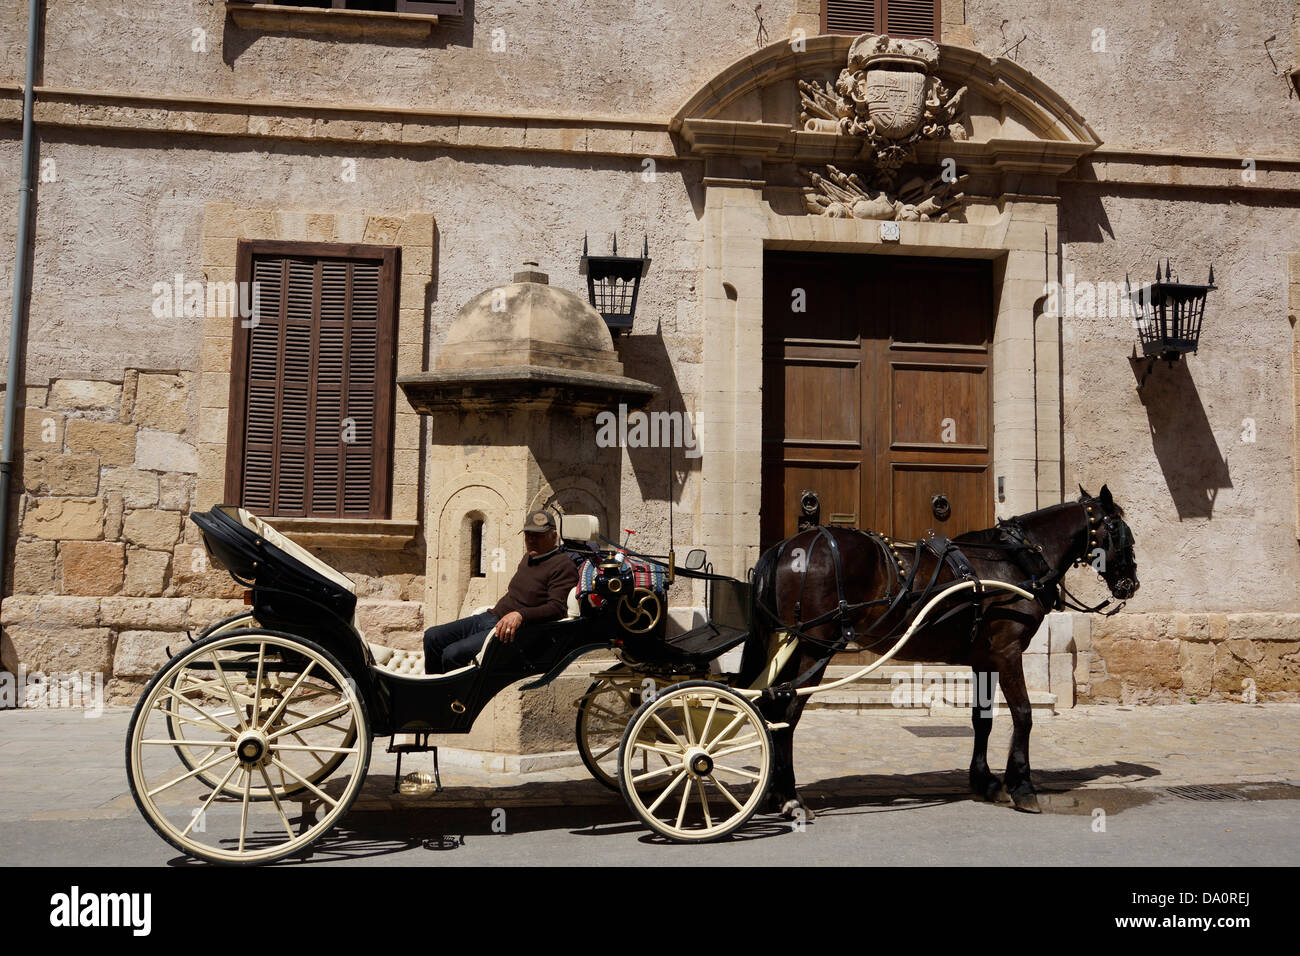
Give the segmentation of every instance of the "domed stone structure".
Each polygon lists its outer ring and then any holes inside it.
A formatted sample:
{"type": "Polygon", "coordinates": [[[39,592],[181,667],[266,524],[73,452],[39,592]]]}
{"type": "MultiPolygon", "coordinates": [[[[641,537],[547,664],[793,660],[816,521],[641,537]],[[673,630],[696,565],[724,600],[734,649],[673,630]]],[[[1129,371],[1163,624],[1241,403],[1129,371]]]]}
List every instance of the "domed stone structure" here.
{"type": "Polygon", "coordinates": [[[436,362],[437,369],[496,368],[513,365],[542,366],[620,375],[624,369],[613,347],[611,333],[599,313],[583,298],[573,292],[549,285],[548,275],[538,270],[536,262],[526,262],[524,271],[516,272],[510,285],[484,291],[467,303],[459,312],[450,329],[436,362]]]}
{"type": "Polygon", "coordinates": [[[581,295],[553,286],[535,262],[526,262],[510,284],[486,290],[469,301],[457,314],[431,371],[397,379],[416,411],[491,409],[515,411],[524,407],[564,407],[574,412],[591,412],[624,404],[634,408],[645,404],[659,391],[654,385],[625,377],[608,328],[598,312],[581,295]]]}
{"type": "MultiPolygon", "coordinates": [[[[459,618],[498,601],[524,552],[517,526],[527,512],[543,506],[597,516],[606,535],[618,527],[623,449],[602,441],[594,420],[601,410],[616,414],[646,404],[659,390],[654,385],[626,377],[606,323],[582,296],[553,286],[532,261],[509,284],[483,291],[460,309],[429,371],[397,378],[413,408],[427,416],[425,626],[459,618]]],[[[514,755],[567,751],[572,747],[571,703],[584,690],[586,678],[562,677],[547,687],[517,696],[499,695],[467,736],[446,742],[453,746],[514,755]]]]}

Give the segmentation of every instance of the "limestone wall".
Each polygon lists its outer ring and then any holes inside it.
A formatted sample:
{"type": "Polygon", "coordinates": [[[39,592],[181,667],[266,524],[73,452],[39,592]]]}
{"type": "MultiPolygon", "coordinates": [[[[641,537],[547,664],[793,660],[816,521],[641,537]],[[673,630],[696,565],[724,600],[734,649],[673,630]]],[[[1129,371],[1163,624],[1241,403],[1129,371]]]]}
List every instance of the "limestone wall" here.
{"type": "MultiPolygon", "coordinates": [[[[225,571],[210,565],[197,528],[187,518],[194,504],[198,466],[194,424],[197,409],[192,370],[130,370],[115,378],[53,378],[49,385],[27,388],[19,437],[22,452],[14,496],[16,540],[5,583],[0,650],[5,670],[103,673],[110,699],[130,700],[166,659],[165,648],[180,649],[187,635],[243,609],[242,590],[225,571]]],[[[416,555],[356,558],[325,552],[321,556],[352,575],[359,591],[358,622],[370,640],[415,648],[423,626],[422,571],[416,555]]]]}

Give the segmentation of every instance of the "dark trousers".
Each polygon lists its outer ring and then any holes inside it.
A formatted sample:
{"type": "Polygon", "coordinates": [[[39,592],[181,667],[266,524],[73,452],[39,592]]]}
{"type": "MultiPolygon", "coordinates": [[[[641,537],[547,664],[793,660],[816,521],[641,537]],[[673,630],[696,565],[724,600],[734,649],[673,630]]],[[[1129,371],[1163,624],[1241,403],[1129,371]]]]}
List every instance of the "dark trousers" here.
{"type": "Polygon", "coordinates": [[[481,647],[486,636],[497,623],[498,618],[489,611],[429,628],[424,635],[425,673],[445,673],[468,664],[481,647]]]}

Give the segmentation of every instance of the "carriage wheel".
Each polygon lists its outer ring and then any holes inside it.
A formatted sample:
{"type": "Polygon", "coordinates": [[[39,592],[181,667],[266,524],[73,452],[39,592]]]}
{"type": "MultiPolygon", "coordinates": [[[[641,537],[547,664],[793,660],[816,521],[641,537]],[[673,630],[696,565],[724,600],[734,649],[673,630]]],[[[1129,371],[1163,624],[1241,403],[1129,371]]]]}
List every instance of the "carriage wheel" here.
{"type": "Polygon", "coordinates": [[[576,725],[576,738],[579,752],[585,766],[598,782],[614,791],[619,791],[618,774],[619,751],[624,731],[642,701],[643,692],[647,687],[644,676],[629,672],[599,678],[592,683],[579,701],[576,725]]]}
{"type": "MultiPolygon", "coordinates": [[[[211,787],[221,789],[226,796],[242,797],[242,790],[222,782],[224,773],[198,769],[210,758],[219,754],[219,749],[187,738],[186,727],[194,728],[170,710],[167,715],[168,732],[173,739],[185,742],[176,744],[175,751],[185,768],[197,772],[198,778],[211,787]]],[[[305,790],[308,783],[316,784],[330,776],[347,757],[347,753],[336,753],[319,760],[304,772],[305,782],[299,782],[282,771],[274,768],[267,774],[278,797],[292,796],[305,790]]],[[[173,691],[179,691],[202,694],[215,690],[224,693],[218,677],[210,671],[198,681],[192,671],[177,670],[171,685],[173,691]]],[[[197,640],[232,631],[258,627],[251,611],[222,620],[209,628],[197,640]]],[[[272,731],[288,725],[304,716],[301,711],[287,707],[272,731]]],[[[250,799],[271,800],[271,789],[259,782],[250,791],[250,799]]],[[[228,722],[234,718],[234,708],[227,706],[210,711],[212,718],[228,722]]],[[[229,660],[256,660],[256,651],[251,650],[243,655],[230,651],[229,660]]],[[[239,705],[247,709],[252,707],[252,695],[242,695],[236,690],[239,705]]],[[[353,725],[341,746],[350,748],[356,741],[356,729],[353,725]]],[[[282,692],[289,679],[280,679],[276,692],[282,692]]],[[[267,683],[274,684],[277,679],[269,677],[267,683]]],[[[299,738],[296,743],[305,743],[299,738]]]]}
{"type": "Polygon", "coordinates": [[[771,743],[766,721],[744,697],[723,685],[707,681],[688,681],[670,686],[642,705],[625,730],[620,751],[618,777],[621,791],[628,804],[647,826],[664,836],[679,842],[702,842],[718,839],[735,831],[755,813],[766,792],[771,772],[771,743]],[[642,770],[645,757],[660,761],[642,770]]]}
{"type": "Polygon", "coordinates": [[[345,814],[359,792],[368,767],[371,743],[365,702],[335,657],[316,643],[299,637],[261,629],[212,634],[176,655],[149,683],[133,714],[127,740],[127,772],[133,798],[146,819],[165,840],[183,852],[215,863],[267,863],[303,849],[321,837],[345,814]],[[336,779],[326,785],[322,766],[335,763],[336,779]],[[168,728],[184,724],[186,737],[176,738],[168,728]],[[196,766],[187,766],[182,752],[193,758],[206,754],[196,766]],[[257,788],[269,799],[254,800],[257,788]]]}

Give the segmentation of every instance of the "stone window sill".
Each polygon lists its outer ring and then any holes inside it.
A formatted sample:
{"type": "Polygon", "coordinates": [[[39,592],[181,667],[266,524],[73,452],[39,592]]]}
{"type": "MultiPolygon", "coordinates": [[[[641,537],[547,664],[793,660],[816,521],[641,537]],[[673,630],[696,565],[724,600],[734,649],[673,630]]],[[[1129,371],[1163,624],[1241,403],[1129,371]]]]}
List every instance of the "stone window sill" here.
{"type": "Polygon", "coordinates": [[[264,30],[288,30],[349,37],[413,39],[428,37],[439,22],[438,15],[291,6],[262,3],[244,3],[227,0],[227,8],[234,23],[241,28],[264,30]]]}
{"type": "Polygon", "coordinates": [[[419,529],[419,522],[387,519],[356,519],[277,517],[270,516],[265,519],[277,530],[302,546],[335,549],[372,550],[399,550],[415,539],[419,529]]]}

